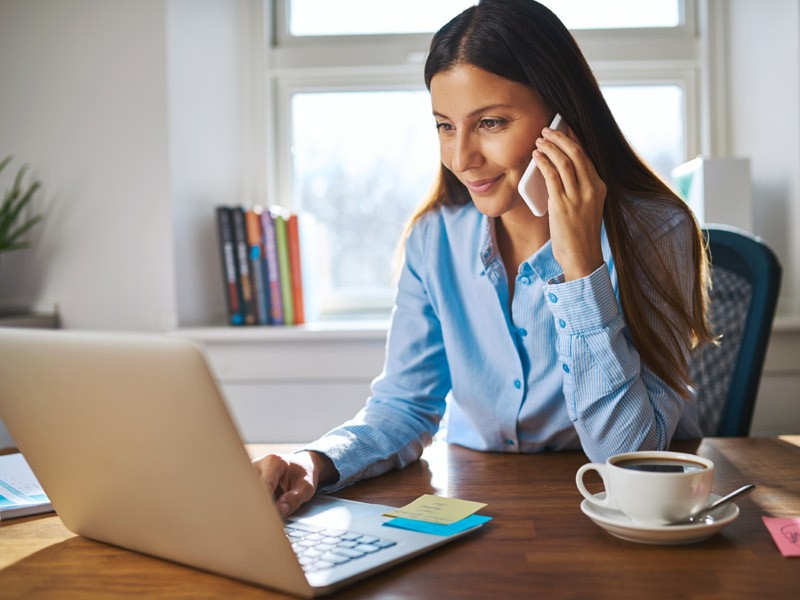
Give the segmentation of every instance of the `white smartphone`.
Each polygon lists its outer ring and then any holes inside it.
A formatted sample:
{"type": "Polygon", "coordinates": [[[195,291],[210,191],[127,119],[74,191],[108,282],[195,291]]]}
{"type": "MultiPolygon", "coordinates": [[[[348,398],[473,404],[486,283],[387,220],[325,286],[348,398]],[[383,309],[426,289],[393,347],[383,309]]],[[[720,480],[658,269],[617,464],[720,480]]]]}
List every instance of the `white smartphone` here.
{"type": "MultiPolygon", "coordinates": [[[[534,160],[531,160],[522,177],[518,186],[518,190],[523,199],[534,215],[541,217],[547,213],[548,207],[548,193],[545,181],[543,177],[537,168],[534,160]]],[[[549,126],[551,129],[560,131],[566,133],[567,127],[560,114],[556,114],[553,120],[549,126]]]]}

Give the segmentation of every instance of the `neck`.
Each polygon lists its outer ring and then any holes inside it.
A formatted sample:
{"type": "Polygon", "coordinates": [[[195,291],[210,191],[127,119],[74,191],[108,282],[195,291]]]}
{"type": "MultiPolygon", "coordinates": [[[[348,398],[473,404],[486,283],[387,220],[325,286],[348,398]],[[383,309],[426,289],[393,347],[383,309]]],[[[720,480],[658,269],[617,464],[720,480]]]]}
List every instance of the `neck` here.
{"type": "Polygon", "coordinates": [[[527,207],[523,207],[525,211],[511,211],[502,215],[495,220],[495,227],[498,249],[504,264],[507,275],[510,297],[513,298],[515,280],[519,265],[526,260],[540,248],[550,239],[549,222],[547,215],[543,217],[536,217],[528,211],[527,207]]]}

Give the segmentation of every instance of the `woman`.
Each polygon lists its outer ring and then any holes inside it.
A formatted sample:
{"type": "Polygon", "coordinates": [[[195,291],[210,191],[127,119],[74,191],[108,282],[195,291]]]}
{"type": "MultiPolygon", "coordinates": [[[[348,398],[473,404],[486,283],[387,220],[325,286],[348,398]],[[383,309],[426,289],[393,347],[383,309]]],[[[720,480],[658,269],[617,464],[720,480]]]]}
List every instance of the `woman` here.
{"type": "Polygon", "coordinates": [[[578,46],[558,18],[533,0],[485,0],[457,16],[434,36],[424,71],[440,141],[442,166],[436,187],[409,224],[383,373],[373,382],[372,395],[356,417],[295,454],[267,456],[253,463],[285,516],[322,489],[331,490],[415,461],[439,427],[448,397],[448,441],[486,451],[523,452],[582,448],[593,462],[623,451],[666,448],[674,437],[700,437],[686,363],[691,348],[710,339],[706,319],[707,264],[700,230],[689,209],[635,154],[623,137],[578,46]],[[516,189],[531,158],[535,161],[548,189],[548,214],[534,217],[516,189]],[[558,112],[570,128],[564,133],[546,127],[558,112]]]}

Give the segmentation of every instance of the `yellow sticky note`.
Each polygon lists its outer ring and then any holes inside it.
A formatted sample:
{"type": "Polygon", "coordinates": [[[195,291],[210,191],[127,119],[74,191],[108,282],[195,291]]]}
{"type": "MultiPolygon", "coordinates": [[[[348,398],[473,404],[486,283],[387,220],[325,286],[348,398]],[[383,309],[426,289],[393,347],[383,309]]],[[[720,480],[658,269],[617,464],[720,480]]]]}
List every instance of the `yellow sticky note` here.
{"type": "Polygon", "coordinates": [[[486,506],[485,503],[476,502],[452,498],[448,498],[425,494],[405,506],[384,514],[384,516],[397,517],[422,521],[444,525],[448,525],[463,519],[486,506]]]}

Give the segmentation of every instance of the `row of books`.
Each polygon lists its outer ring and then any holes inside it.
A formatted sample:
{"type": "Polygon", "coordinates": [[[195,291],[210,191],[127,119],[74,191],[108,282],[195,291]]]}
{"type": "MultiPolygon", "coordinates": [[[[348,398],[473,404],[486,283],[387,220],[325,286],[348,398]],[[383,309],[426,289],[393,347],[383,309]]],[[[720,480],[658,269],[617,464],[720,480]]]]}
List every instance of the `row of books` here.
{"type": "Polygon", "coordinates": [[[276,207],[265,209],[261,207],[217,206],[215,210],[224,282],[228,322],[232,325],[295,325],[305,323],[312,311],[308,290],[304,290],[303,263],[301,252],[301,216],[276,207]]]}

